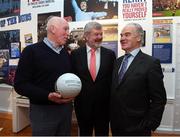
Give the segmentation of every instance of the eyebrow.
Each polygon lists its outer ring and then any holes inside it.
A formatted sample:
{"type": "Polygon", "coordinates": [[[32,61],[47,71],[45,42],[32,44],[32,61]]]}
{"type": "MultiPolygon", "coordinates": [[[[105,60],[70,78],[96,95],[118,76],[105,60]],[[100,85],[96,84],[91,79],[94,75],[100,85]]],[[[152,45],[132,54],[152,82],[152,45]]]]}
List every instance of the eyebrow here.
{"type": "Polygon", "coordinates": [[[122,36],[123,35],[128,35],[133,33],[130,32],[127,32],[119,34],[122,36]]]}

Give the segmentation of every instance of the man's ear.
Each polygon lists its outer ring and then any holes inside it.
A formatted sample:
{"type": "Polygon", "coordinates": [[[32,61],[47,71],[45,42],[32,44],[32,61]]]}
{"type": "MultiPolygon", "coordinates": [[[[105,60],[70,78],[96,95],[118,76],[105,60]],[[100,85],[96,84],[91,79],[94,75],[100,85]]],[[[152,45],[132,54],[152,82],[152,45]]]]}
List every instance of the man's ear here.
{"type": "Polygon", "coordinates": [[[84,34],[83,37],[83,38],[86,42],[88,39],[87,34],[84,34]]]}
{"type": "Polygon", "coordinates": [[[53,34],[55,34],[55,30],[56,30],[54,25],[51,25],[50,28],[50,32],[53,34]]]}
{"type": "Polygon", "coordinates": [[[141,40],[141,36],[139,36],[141,35],[137,36],[137,41],[140,42],[141,40]]]}

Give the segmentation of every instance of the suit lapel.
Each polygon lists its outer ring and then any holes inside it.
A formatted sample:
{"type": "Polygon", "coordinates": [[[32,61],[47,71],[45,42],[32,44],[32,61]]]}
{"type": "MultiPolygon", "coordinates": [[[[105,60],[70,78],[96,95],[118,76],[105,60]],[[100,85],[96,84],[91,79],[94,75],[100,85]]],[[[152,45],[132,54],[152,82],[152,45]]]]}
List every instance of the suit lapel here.
{"type": "Polygon", "coordinates": [[[92,80],[90,72],[88,67],[87,56],[87,50],[85,45],[82,49],[83,50],[82,54],[83,53],[81,57],[81,59],[83,63],[82,62],[82,66],[86,71],[86,75],[88,79],[88,80],[92,80]]]}
{"type": "Polygon", "coordinates": [[[100,64],[99,68],[96,78],[95,82],[96,80],[97,82],[98,78],[99,80],[102,75],[102,70],[104,69],[102,69],[104,65],[104,60],[107,60],[105,58],[105,54],[103,48],[104,47],[99,47],[101,48],[100,51],[100,64]]]}
{"type": "Polygon", "coordinates": [[[123,56],[119,58],[117,62],[117,65],[116,65],[114,73],[115,73],[113,81],[117,81],[115,83],[115,87],[118,87],[118,83],[119,71],[121,64],[123,60],[123,57],[125,56],[123,56]]]}

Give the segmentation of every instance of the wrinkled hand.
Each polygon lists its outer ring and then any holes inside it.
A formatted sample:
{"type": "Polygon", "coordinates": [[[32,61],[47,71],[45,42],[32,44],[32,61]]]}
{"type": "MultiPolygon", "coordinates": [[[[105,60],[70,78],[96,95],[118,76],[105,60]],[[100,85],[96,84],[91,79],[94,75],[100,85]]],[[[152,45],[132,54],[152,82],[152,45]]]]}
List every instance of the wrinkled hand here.
{"type": "Polygon", "coordinates": [[[51,92],[50,94],[49,92],[48,98],[50,101],[60,104],[65,103],[69,103],[73,100],[75,99],[73,98],[63,98],[59,92],[51,92]]]}

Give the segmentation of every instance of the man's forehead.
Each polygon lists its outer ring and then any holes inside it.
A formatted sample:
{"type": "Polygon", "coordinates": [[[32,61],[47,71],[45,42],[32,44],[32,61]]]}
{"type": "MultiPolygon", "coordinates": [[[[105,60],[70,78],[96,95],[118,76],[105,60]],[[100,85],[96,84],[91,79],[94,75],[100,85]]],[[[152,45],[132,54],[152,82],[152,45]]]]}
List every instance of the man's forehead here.
{"type": "Polygon", "coordinates": [[[81,4],[86,4],[86,1],[81,1],[81,4]]]}
{"type": "Polygon", "coordinates": [[[102,29],[92,29],[91,33],[92,32],[102,32],[102,29]]]}
{"type": "Polygon", "coordinates": [[[134,29],[136,28],[132,26],[128,26],[126,27],[122,30],[121,34],[124,33],[134,33],[136,29],[134,29]]]}

